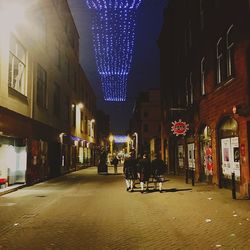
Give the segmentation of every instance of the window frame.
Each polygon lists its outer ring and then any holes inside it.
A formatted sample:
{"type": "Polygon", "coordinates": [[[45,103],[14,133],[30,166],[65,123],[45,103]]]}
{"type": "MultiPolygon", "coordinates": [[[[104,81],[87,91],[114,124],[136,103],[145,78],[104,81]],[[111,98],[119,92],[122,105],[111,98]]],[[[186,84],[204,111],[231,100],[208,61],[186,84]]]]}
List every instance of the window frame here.
{"type": "Polygon", "coordinates": [[[37,85],[36,92],[37,90],[36,97],[37,105],[42,108],[46,109],[48,108],[47,97],[48,91],[47,86],[48,88],[47,79],[47,73],[45,69],[38,63],[37,66],[37,85]],[[40,77],[40,75],[39,70],[42,73],[40,74],[44,77],[40,77]],[[39,95],[43,94],[42,95],[42,96],[39,95]]]}
{"type": "Polygon", "coordinates": [[[25,48],[24,47],[18,40],[15,36],[11,34],[9,44],[9,56],[8,63],[9,61],[8,72],[8,86],[21,94],[25,96],[27,96],[27,92],[26,71],[26,67],[27,53],[25,48]],[[16,71],[15,62],[17,62],[18,67],[17,71],[20,73],[15,74],[16,71]],[[15,47],[13,52],[11,46],[12,42],[14,42],[13,47],[15,47]],[[23,51],[23,56],[20,56],[19,50],[23,51]],[[19,68],[21,66],[22,68],[23,69],[19,68]],[[21,73],[19,71],[20,69],[21,73]]]}

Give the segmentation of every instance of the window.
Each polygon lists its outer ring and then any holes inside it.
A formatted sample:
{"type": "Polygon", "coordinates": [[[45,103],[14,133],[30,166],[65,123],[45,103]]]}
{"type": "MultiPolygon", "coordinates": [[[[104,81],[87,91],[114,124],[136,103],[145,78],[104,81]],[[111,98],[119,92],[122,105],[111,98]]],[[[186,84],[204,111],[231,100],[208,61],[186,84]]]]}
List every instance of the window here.
{"type": "Polygon", "coordinates": [[[203,57],[201,61],[200,67],[200,71],[201,83],[200,81],[201,87],[201,95],[205,95],[205,58],[203,57]]]}
{"type": "Polygon", "coordinates": [[[45,108],[47,108],[47,74],[45,70],[38,64],[37,73],[37,103],[40,107],[45,108]]]}
{"type": "Polygon", "coordinates": [[[148,117],[148,112],[144,111],[143,115],[145,118],[148,117]]]}
{"type": "Polygon", "coordinates": [[[190,72],[189,77],[186,77],[185,85],[186,99],[186,105],[188,106],[193,104],[194,100],[194,89],[192,79],[192,72],[190,72]]]}
{"type": "Polygon", "coordinates": [[[234,70],[233,64],[234,60],[233,57],[234,53],[233,52],[234,44],[232,36],[234,26],[232,25],[231,25],[228,30],[226,36],[226,41],[227,57],[227,77],[229,77],[233,75],[233,68],[234,70]]]}
{"type": "Polygon", "coordinates": [[[222,82],[223,78],[223,53],[222,42],[222,38],[220,38],[217,43],[216,53],[217,63],[217,82],[218,84],[222,82]]]}
{"type": "Polygon", "coordinates": [[[59,117],[60,113],[60,101],[61,97],[60,88],[57,83],[54,83],[54,87],[53,100],[53,114],[58,117],[59,117]]]}
{"type": "Polygon", "coordinates": [[[9,61],[8,83],[9,87],[10,87],[14,89],[24,95],[26,95],[25,70],[26,72],[26,52],[22,45],[13,37],[15,36],[11,36],[10,40],[9,61]]]}
{"type": "Polygon", "coordinates": [[[144,132],[148,132],[148,124],[144,124],[143,126],[143,130],[144,132]]]}
{"type": "Polygon", "coordinates": [[[74,104],[72,104],[71,111],[71,120],[72,124],[71,122],[72,127],[74,127],[75,129],[76,125],[76,105],[74,104]]]}
{"type": "Polygon", "coordinates": [[[37,27],[36,28],[37,38],[42,45],[45,46],[46,44],[46,21],[44,15],[40,9],[38,13],[36,13],[36,23],[37,27]]]}

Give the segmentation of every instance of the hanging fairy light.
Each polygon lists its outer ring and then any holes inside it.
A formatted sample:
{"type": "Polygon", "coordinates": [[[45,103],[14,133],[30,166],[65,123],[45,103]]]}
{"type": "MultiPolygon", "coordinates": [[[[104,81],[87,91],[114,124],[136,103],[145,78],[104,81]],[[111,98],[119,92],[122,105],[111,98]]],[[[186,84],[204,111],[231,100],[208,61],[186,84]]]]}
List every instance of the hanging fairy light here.
{"type": "Polygon", "coordinates": [[[90,9],[94,10],[92,18],[92,29],[93,41],[95,53],[97,69],[100,76],[100,78],[104,95],[104,100],[109,101],[126,101],[127,84],[128,76],[131,66],[135,35],[135,24],[136,10],[139,6],[142,0],[86,0],[87,4],[90,9]]]}

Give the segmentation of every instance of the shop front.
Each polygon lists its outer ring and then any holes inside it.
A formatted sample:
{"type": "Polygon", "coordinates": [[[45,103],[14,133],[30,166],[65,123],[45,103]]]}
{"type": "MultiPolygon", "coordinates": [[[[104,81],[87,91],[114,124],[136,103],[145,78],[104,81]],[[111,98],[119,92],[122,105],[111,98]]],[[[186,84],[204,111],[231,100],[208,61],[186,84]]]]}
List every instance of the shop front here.
{"type": "Polygon", "coordinates": [[[238,124],[236,120],[230,117],[226,117],[220,122],[218,129],[220,149],[220,187],[231,188],[232,182],[232,174],[235,173],[236,183],[236,187],[239,192],[240,179],[241,177],[240,154],[239,141],[238,124]]]}
{"type": "Polygon", "coordinates": [[[213,165],[212,150],[211,135],[211,131],[210,127],[205,125],[205,126],[202,127],[199,134],[199,146],[200,156],[199,161],[200,159],[199,166],[199,181],[203,182],[212,183],[213,171],[214,163],[213,165]]]}
{"type": "Polygon", "coordinates": [[[11,185],[24,183],[26,182],[27,156],[27,138],[17,138],[6,136],[0,136],[0,187],[3,188],[11,185]]]}

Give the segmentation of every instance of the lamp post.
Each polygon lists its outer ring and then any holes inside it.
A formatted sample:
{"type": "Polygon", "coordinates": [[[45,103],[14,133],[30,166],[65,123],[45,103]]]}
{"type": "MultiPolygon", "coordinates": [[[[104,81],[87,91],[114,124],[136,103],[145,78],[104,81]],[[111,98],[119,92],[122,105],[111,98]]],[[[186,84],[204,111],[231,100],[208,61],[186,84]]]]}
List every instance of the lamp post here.
{"type": "Polygon", "coordinates": [[[110,154],[113,155],[113,144],[114,136],[112,134],[109,136],[110,146],[110,154]]]}
{"type": "Polygon", "coordinates": [[[130,144],[131,140],[130,136],[127,136],[127,152],[128,156],[130,152],[130,144]]]}
{"type": "Polygon", "coordinates": [[[137,159],[138,157],[138,133],[136,132],[135,131],[133,135],[135,136],[135,155],[137,159]]]}

